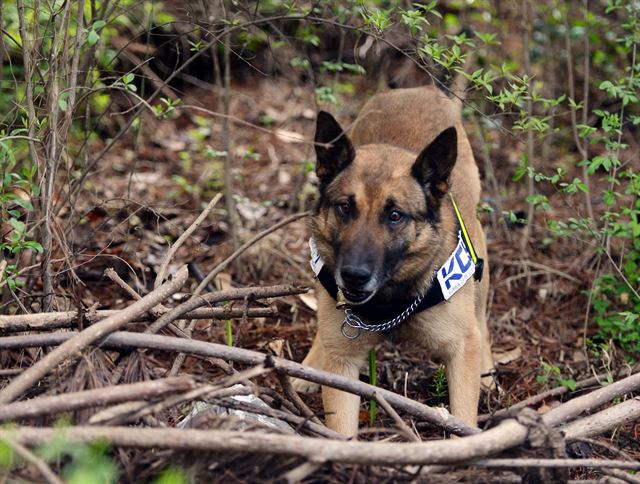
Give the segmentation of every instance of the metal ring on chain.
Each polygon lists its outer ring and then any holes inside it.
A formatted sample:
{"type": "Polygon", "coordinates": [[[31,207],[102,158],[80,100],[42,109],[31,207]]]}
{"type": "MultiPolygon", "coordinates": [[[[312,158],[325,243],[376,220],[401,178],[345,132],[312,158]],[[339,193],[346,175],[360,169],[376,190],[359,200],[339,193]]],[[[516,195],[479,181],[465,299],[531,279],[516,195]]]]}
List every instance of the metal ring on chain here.
{"type": "Polygon", "coordinates": [[[363,322],[361,318],[354,313],[351,309],[345,309],[345,318],[342,324],[341,329],[342,334],[348,339],[354,339],[358,337],[360,329],[370,332],[382,332],[387,331],[397,326],[406,320],[415,310],[423,299],[423,296],[418,296],[414,302],[400,314],[394,318],[384,323],[370,325],[363,322]],[[356,334],[349,334],[346,330],[347,326],[356,330],[356,334]]]}

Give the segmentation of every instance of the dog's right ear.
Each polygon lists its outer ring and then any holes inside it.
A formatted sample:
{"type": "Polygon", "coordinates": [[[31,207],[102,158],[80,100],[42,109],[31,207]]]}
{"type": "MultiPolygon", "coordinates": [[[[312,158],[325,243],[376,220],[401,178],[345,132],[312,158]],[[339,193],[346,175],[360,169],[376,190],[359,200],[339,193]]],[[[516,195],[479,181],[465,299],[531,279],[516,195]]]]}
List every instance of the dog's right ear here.
{"type": "Polygon", "coordinates": [[[316,173],[322,185],[327,185],[338,173],[352,162],[355,156],[355,151],[351,142],[338,123],[332,115],[324,111],[318,113],[314,142],[316,143],[315,148],[317,158],[316,173]]]}

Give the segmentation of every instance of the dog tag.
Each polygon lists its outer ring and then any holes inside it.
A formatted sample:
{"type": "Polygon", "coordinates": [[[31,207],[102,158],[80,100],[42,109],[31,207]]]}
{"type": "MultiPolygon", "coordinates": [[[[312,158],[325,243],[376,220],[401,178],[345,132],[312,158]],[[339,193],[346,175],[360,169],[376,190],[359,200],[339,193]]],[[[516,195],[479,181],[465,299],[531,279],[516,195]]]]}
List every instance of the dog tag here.
{"type": "Polygon", "coordinates": [[[310,264],[312,269],[316,276],[319,275],[321,270],[324,265],[324,261],[321,258],[318,252],[316,243],[314,238],[310,237],[309,241],[310,253],[310,264]]]}
{"type": "Polygon", "coordinates": [[[473,276],[475,272],[475,265],[469,252],[462,239],[460,231],[458,237],[458,243],[454,251],[442,267],[437,271],[437,278],[441,288],[445,300],[449,300],[457,291],[463,287],[467,280],[473,276]]]}

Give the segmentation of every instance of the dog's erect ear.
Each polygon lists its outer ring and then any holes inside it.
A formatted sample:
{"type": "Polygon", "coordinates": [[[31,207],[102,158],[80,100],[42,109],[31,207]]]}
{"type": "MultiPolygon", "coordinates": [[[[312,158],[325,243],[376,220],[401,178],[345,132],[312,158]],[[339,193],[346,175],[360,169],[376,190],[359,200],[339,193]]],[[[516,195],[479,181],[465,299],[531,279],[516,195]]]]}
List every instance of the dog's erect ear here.
{"type": "Polygon", "coordinates": [[[455,164],[457,157],[457,133],[455,127],[450,127],[441,132],[418,156],[412,168],[412,174],[424,188],[428,187],[432,194],[438,198],[446,194],[449,188],[448,179],[455,164]]]}
{"type": "Polygon", "coordinates": [[[355,151],[351,142],[338,123],[332,115],[324,111],[318,113],[315,136],[315,147],[317,158],[316,173],[322,184],[327,185],[335,175],[353,161],[355,155],[355,151]]]}

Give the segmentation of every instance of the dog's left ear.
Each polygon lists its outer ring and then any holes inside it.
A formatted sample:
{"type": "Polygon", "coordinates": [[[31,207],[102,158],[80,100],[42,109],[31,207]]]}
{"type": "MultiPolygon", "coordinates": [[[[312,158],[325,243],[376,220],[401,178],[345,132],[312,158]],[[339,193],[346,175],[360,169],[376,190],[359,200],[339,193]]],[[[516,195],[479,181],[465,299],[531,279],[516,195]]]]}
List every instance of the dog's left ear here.
{"type": "Polygon", "coordinates": [[[352,162],[355,156],[355,151],[351,142],[338,123],[332,115],[324,111],[319,111],[317,119],[315,138],[315,149],[317,157],[316,173],[322,184],[326,186],[333,178],[340,171],[352,162]]]}
{"type": "Polygon", "coordinates": [[[445,194],[449,188],[448,179],[455,164],[457,157],[457,133],[455,127],[450,127],[441,132],[418,156],[412,167],[412,174],[418,181],[422,187],[428,187],[434,197],[439,198],[445,194]]]}

